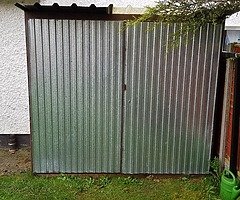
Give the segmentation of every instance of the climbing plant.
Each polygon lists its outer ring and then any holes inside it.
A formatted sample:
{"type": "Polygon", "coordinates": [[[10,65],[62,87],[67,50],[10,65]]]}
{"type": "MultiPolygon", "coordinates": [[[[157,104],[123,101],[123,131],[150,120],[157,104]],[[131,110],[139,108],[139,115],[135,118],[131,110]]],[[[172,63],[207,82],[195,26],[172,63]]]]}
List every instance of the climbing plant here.
{"type": "Polygon", "coordinates": [[[240,0],[231,0],[227,1],[221,0],[222,1],[216,0],[212,0],[208,1],[204,0],[168,0],[164,1],[158,1],[155,6],[151,7],[147,7],[145,12],[139,17],[127,22],[127,26],[130,26],[138,24],[142,22],[155,20],[154,26],[157,26],[160,22],[171,23],[181,23],[181,28],[172,35],[174,45],[178,44],[177,43],[177,39],[180,35],[185,36],[190,32],[194,32],[201,27],[209,23],[218,24],[216,23],[221,23],[229,16],[239,11],[240,11],[240,0]]]}

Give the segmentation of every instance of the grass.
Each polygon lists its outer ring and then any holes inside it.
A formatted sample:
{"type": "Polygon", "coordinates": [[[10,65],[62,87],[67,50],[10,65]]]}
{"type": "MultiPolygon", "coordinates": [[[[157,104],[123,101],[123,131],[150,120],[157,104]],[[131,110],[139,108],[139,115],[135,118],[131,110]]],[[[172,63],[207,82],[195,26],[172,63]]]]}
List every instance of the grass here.
{"type": "Polygon", "coordinates": [[[104,176],[97,179],[90,178],[82,178],[74,176],[70,176],[60,175],[56,177],[33,176],[29,173],[21,173],[12,175],[0,176],[0,200],[28,200],[33,199],[38,200],[51,199],[65,200],[69,199],[104,200],[108,199],[113,200],[123,200],[127,199],[132,200],[160,200],[158,199],[169,200],[181,199],[185,200],[214,199],[218,199],[215,189],[211,181],[211,177],[191,178],[184,177],[180,178],[141,179],[137,179],[129,177],[111,177],[104,176]]]}

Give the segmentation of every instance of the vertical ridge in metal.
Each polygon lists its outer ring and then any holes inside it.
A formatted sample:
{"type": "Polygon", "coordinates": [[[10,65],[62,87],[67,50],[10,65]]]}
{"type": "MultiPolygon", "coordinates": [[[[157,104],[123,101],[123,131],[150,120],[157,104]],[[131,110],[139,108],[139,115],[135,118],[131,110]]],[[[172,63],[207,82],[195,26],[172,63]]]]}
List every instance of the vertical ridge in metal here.
{"type": "Polygon", "coordinates": [[[219,61],[222,25],[206,25],[206,27],[202,27],[194,34],[188,32],[187,37],[190,42],[184,43],[181,37],[179,47],[174,49],[168,48],[171,44],[171,35],[181,28],[182,24],[161,24],[149,32],[148,27],[154,25],[150,22],[142,23],[138,26],[127,29],[126,36],[126,83],[127,87],[125,105],[123,168],[123,173],[169,173],[178,174],[182,173],[199,174],[208,173],[212,139],[213,119],[216,91],[216,85],[219,61]]]}
{"type": "Polygon", "coordinates": [[[30,19],[28,22],[28,30],[30,66],[30,95],[32,127],[33,163],[33,171],[38,173],[55,172],[82,173],[80,172],[109,172],[116,173],[120,172],[120,144],[121,118],[122,112],[121,105],[122,83],[122,35],[121,30],[122,22],[78,20],[64,20],[30,19]]]}
{"type": "Polygon", "coordinates": [[[222,29],[221,25],[207,25],[201,28],[193,34],[187,33],[188,44],[181,37],[179,47],[171,50],[171,34],[182,28],[182,24],[161,24],[150,32],[146,31],[153,23],[143,23],[139,26],[127,29],[124,37],[120,30],[123,22],[84,20],[64,20],[30,19],[28,23],[29,57],[29,69],[33,162],[33,171],[38,173],[57,172],[79,173],[84,172],[98,172],[119,173],[122,167],[122,173],[189,173],[198,174],[207,173],[209,168],[210,150],[212,141],[213,117],[215,104],[216,88],[222,29]],[[124,93],[124,109],[122,105],[122,80],[126,81],[127,89],[124,93]],[[123,148],[121,155],[121,144],[123,148]]]}

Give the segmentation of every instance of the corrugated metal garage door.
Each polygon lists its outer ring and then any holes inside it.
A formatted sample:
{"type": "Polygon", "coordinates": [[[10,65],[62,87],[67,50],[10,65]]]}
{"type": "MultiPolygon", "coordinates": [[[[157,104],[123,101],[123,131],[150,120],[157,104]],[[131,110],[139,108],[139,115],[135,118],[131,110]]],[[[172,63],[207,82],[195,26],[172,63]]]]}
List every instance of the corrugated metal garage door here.
{"type": "Polygon", "coordinates": [[[222,25],[213,26],[209,24],[197,31],[195,35],[188,33],[189,43],[183,42],[181,37],[179,47],[174,49],[167,49],[171,44],[171,40],[170,36],[177,30],[181,28],[181,24],[161,24],[151,32],[147,31],[154,24],[150,23],[142,23],[141,25],[127,30],[126,37],[126,85],[127,85],[125,106],[124,136],[123,173],[172,173],[174,174],[185,173],[197,174],[208,173],[213,129],[213,123],[216,89],[220,50],[222,25]]]}
{"type": "Polygon", "coordinates": [[[86,172],[129,173],[195,173],[199,174],[208,172],[213,128],[213,116],[215,104],[216,87],[220,50],[222,25],[207,25],[198,30],[195,35],[189,34],[190,42],[186,44],[182,40],[179,48],[167,50],[170,43],[170,34],[181,26],[162,24],[151,32],[146,31],[151,23],[142,23],[140,26],[121,31],[123,21],[80,20],[28,19],[28,28],[29,73],[33,161],[33,171],[39,173],[55,172],[82,173],[86,172]]]}
{"type": "Polygon", "coordinates": [[[38,173],[55,172],[120,172],[120,150],[122,103],[122,35],[118,33],[123,22],[99,21],[63,20],[31,19],[29,23],[30,81],[31,115],[33,162],[33,171],[38,173]]]}

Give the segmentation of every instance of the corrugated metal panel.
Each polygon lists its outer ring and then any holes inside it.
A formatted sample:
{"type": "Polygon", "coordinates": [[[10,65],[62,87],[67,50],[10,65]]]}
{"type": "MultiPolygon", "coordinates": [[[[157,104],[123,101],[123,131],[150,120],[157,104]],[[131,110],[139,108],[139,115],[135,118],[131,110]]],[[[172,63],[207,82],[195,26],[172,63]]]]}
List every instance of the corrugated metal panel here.
{"type": "Polygon", "coordinates": [[[29,74],[30,80],[31,121],[32,135],[33,163],[33,171],[38,173],[55,172],[70,172],[74,173],[85,172],[120,172],[121,126],[122,106],[122,47],[123,35],[120,30],[123,22],[76,20],[64,20],[32,19],[28,21],[29,54],[30,68],[29,74]]]}
{"type": "Polygon", "coordinates": [[[146,22],[139,26],[127,29],[126,36],[126,68],[125,73],[127,89],[126,94],[125,103],[123,159],[123,173],[188,173],[195,174],[208,173],[212,138],[214,109],[215,105],[216,87],[220,50],[222,27],[221,25],[207,25],[199,30],[194,34],[188,33],[187,37],[191,40],[186,44],[181,37],[179,48],[167,50],[171,42],[170,35],[180,28],[181,24],[161,24],[151,32],[147,31],[153,24],[146,22]]]}
{"type": "Polygon", "coordinates": [[[151,32],[146,31],[153,23],[143,23],[137,27],[127,29],[125,33],[121,31],[123,21],[64,20],[30,19],[28,23],[30,96],[33,161],[33,171],[38,173],[55,172],[82,173],[80,172],[137,173],[208,173],[211,147],[216,88],[222,29],[221,25],[207,25],[193,34],[186,35],[191,40],[186,44],[181,37],[179,48],[169,50],[171,34],[182,26],[178,24],[161,24],[151,32]],[[122,84],[125,79],[126,90],[122,95],[122,84]],[[122,107],[122,97],[124,97],[124,107],[122,107]]]}

